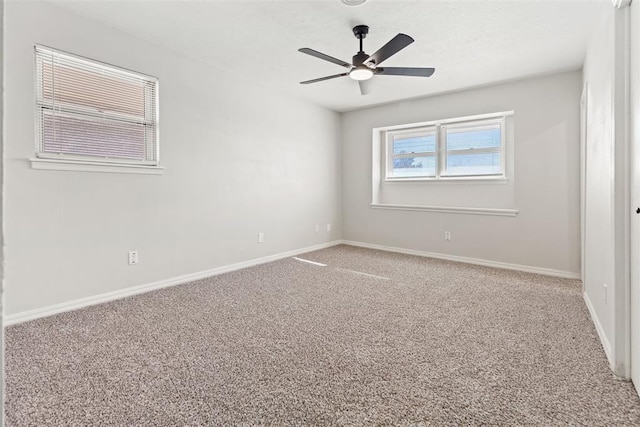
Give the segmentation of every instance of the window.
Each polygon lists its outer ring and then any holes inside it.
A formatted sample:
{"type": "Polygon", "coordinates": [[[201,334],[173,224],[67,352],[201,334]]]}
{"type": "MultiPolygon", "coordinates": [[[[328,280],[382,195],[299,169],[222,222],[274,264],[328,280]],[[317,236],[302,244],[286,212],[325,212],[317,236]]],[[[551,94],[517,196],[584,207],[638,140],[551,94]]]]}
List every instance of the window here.
{"type": "Polygon", "coordinates": [[[390,167],[393,177],[397,178],[418,177],[435,177],[437,168],[436,132],[435,127],[429,128],[415,129],[393,132],[388,135],[390,141],[391,159],[392,159],[390,167]]]}
{"type": "Polygon", "coordinates": [[[385,131],[387,146],[387,159],[386,180],[426,179],[495,178],[505,178],[505,139],[504,132],[505,114],[498,114],[479,119],[453,119],[429,123],[418,126],[398,126],[385,131]]]}
{"type": "Polygon", "coordinates": [[[74,56],[41,46],[35,46],[36,64],[36,158],[62,162],[122,166],[153,167],[158,165],[157,92],[158,84],[157,79],[101,63],[74,56]]]}

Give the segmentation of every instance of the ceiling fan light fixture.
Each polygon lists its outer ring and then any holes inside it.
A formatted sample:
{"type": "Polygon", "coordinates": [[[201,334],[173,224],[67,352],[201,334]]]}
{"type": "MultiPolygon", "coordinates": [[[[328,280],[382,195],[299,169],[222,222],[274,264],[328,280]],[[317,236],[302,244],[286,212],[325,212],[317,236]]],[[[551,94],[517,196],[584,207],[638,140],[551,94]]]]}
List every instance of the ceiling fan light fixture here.
{"type": "Polygon", "coordinates": [[[342,3],[348,6],[358,6],[363,4],[367,2],[369,0],[342,0],[342,3]]]}
{"type": "Polygon", "coordinates": [[[373,77],[374,73],[368,66],[360,65],[351,70],[349,74],[349,77],[354,80],[359,81],[367,80],[373,77]]]}

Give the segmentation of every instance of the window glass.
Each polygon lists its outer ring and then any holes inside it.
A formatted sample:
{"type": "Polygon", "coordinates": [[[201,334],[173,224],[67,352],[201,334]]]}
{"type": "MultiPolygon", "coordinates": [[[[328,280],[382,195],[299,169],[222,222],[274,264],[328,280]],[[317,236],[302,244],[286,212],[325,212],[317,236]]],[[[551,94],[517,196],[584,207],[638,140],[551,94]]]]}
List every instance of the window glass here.
{"type": "Polygon", "coordinates": [[[393,159],[393,177],[410,177],[431,176],[435,176],[436,168],[436,156],[417,156],[415,157],[399,157],[393,159]]]}
{"type": "Polygon", "coordinates": [[[409,135],[405,136],[399,135],[394,135],[393,146],[393,154],[413,153],[432,152],[436,152],[436,142],[435,133],[429,133],[431,134],[415,135],[409,135]]]}
{"type": "Polygon", "coordinates": [[[447,134],[446,138],[447,144],[446,150],[463,150],[485,148],[500,148],[501,142],[500,125],[491,125],[493,126],[480,127],[476,127],[469,129],[447,129],[447,134]]]}
{"type": "Polygon", "coordinates": [[[467,175],[471,176],[484,175],[495,175],[501,173],[501,153],[472,153],[468,154],[447,154],[446,165],[446,172],[448,176],[462,176],[467,175]]]}

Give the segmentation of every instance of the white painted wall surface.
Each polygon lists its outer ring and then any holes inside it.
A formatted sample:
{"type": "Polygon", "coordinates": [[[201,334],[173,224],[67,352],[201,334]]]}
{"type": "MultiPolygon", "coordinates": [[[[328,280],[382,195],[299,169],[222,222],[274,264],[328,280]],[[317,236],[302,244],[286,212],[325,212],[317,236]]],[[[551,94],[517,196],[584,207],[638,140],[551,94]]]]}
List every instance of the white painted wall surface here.
{"type": "MultiPolygon", "coordinates": [[[[640,2],[633,2],[630,7],[630,114],[630,136],[631,162],[630,177],[631,199],[630,207],[632,212],[640,206],[640,2]]],[[[640,394],[640,215],[631,213],[630,230],[631,298],[631,377],[636,389],[640,394]]]]}
{"type": "MultiPolygon", "coordinates": [[[[372,244],[548,269],[577,274],[580,270],[579,157],[579,106],[581,91],[581,74],[577,71],[407,101],[343,114],[343,229],[345,239],[372,244]],[[514,111],[514,158],[515,173],[508,184],[470,184],[460,193],[468,200],[459,200],[457,205],[505,207],[510,203],[520,212],[514,217],[371,209],[372,129],[376,127],[505,111],[514,111]],[[486,198],[495,187],[507,190],[494,201],[486,198]],[[444,231],[452,232],[452,241],[444,241],[444,231]]],[[[392,183],[404,186],[404,193],[414,192],[416,199],[424,199],[426,194],[448,192],[455,183],[392,183]]]]}
{"type": "MultiPolygon", "coordinates": [[[[4,1],[0,0],[0,214],[1,218],[4,212],[3,208],[4,176],[3,154],[4,150],[4,129],[3,125],[4,121],[4,57],[4,1]]],[[[4,228],[4,224],[0,223],[0,366],[4,366],[4,333],[3,316],[1,315],[4,311],[4,228]]],[[[0,426],[4,426],[4,369],[0,369],[0,403],[0,426]]]]}
{"type": "Polygon", "coordinates": [[[585,202],[586,217],[584,290],[587,303],[612,369],[616,375],[626,379],[630,377],[629,284],[629,222],[632,218],[629,203],[629,149],[628,140],[629,122],[628,97],[629,11],[627,7],[619,9],[608,6],[602,12],[600,25],[596,27],[586,55],[583,76],[588,92],[586,153],[585,202]]]}
{"type": "Polygon", "coordinates": [[[258,82],[239,81],[222,70],[182,56],[47,4],[9,1],[6,5],[7,23],[5,36],[6,122],[5,165],[6,291],[6,314],[12,314],[310,246],[335,240],[341,237],[340,162],[340,118],[339,114],[262,89],[258,82]],[[160,146],[163,176],[32,170],[28,161],[34,154],[34,42],[158,77],[160,81],[160,146]],[[139,250],[140,265],[127,266],[127,250],[139,250]],[[265,243],[257,244],[258,232],[265,232],[265,243]],[[326,223],[332,223],[332,232],[326,232],[326,223]],[[315,224],[321,225],[319,234],[315,232],[315,224]]]}
{"type": "Polygon", "coordinates": [[[628,4],[615,9],[614,13],[615,65],[613,98],[614,147],[614,192],[613,207],[614,229],[614,277],[615,283],[613,291],[614,331],[614,350],[612,360],[612,368],[615,374],[622,378],[630,379],[630,292],[629,285],[630,281],[629,258],[629,225],[631,210],[629,204],[629,194],[630,190],[629,181],[630,152],[629,137],[629,48],[630,20],[628,4]]]}
{"type": "Polygon", "coordinates": [[[605,336],[601,337],[608,356],[611,357],[611,342],[614,324],[611,294],[614,283],[613,248],[613,204],[614,166],[613,114],[614,38],[613,30],[614,20],[614,7],[608,7],[603,10],[601,26],[595,29],[588,51],[583,72],[584,81],[588,88],[586,165],[587,169],[585,187],[586,208],[585,249],[585,293],[597,317],[594,321],[598,324],[605,336]],[[605,299],[605,285],[607,294],[605,299]]]}

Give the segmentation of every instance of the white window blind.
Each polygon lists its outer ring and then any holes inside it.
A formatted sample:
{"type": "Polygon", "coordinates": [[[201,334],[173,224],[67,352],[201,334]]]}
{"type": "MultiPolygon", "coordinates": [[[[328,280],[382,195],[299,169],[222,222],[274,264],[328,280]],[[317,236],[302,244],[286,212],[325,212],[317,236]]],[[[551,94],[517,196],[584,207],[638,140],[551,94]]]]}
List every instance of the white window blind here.
{"type": "Polygon", "coordinates": [[[41,158],[68,159],[82,161],[150,165],[158,165],[157,94],[158,79],[39,46],[35,46],[36,64],[37,156],[41,158]]]}

